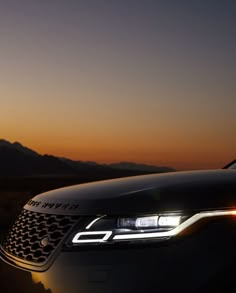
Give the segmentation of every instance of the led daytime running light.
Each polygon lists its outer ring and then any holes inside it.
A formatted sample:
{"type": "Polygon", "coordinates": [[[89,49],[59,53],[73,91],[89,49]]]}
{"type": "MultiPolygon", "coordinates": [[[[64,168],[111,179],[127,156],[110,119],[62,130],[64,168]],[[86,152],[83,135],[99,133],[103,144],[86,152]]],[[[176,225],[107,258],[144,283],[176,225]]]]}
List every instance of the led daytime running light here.
{"type": "MultiPolygon", "coordinates": [[[[129,233],[117,234],[115,230],[111,231],[94,231],[80,232],[76,234],[73,238],[72,242],[75,244],[86,243],[104,243],[108,241],[134,240],[162,238],[169,238],[175,236],[179,234],[197,222],[201,220],[206,218],[228,216],[236,216],[236,210],[218,210],[212,211],[200,212],[192,216],[180,224],[174,228],[170,230],[166,231],[152,232],[144,232],[144,230],[134,233],[129,233]],[[116,234],[116,235],[112,236],[112,234],[116,234]],[[96,235],[98,236],[96,239],[96,235]]],[[[163,223],[163,226],[167,224],[171,226],[170,224],[175,225],[181,220],[181,216],[167,215],[169,216],[160,216],[158,220],[159,228],[163,223]],[[163,217],[163,219],[160,218],[163,217]]],[[[100,217],[90,223],[86,228],[90,228],[94,223],[98,221],[101,217],[100,217]]],[[[141,224],[146,225],[145,221],[141,224]]]]}
{"type": "Polygon", "coordinates": [[[201,212],[196,214],[191,217],[175,228],[171,230],[162,232],[145,233],[141,233],[125,234],[115,235],[112,240],[120,240],[139,239],[160,238],[170,237],[178,235],[186,229],[202,219],[206,218],[222,216],[236,216],[236,212],[235,210],[233,211],[221,211],[201,212]]]}

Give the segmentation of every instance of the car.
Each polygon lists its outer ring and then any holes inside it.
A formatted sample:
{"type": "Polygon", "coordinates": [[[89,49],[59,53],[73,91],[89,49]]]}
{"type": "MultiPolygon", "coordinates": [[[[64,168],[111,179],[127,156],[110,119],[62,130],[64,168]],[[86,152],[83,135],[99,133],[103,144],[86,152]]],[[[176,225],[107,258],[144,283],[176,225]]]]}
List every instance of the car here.
{"type": "Polygon", "coordinates": [[[234,279],[235,270],[236,220],[236,160],[224,168],[214,170],[182,171],[157,174],[143,175],[83,184],[53,190],[33,197],[26,204],[1,244],[0,253],[2,261],[0,269],[2,278],[1,283],[2,292],[41,292],[64,293],[151,292],[228,292],[233,285],[236,290],[234,279]]]}

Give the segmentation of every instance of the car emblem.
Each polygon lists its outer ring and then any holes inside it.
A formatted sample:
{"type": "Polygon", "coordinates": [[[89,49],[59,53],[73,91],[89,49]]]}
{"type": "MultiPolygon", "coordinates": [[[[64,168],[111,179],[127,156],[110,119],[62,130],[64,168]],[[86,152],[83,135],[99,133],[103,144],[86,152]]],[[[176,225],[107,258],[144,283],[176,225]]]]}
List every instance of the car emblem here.
{"type": "Polygon", "coordinates": [[[47,237],[43,237],[45,238],[41,239],[40,243],[41,247],[44,247],[48,245],[49,243],[49,238],[47,237]]]}

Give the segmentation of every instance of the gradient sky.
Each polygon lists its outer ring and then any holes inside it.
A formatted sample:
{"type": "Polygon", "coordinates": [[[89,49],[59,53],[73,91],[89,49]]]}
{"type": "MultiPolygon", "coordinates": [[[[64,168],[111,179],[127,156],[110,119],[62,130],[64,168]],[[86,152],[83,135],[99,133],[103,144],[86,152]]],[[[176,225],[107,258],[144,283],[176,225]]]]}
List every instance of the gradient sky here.
{"type": "Polygon", "coordinates": [[[167,165],[180,169],[212,168],[221,166],[236,158],[236,55],[236,1],[222,0],[171,0],[63,0],[0,0],[0,137],[12,142],[17,141],[41,153],[48,153],[80,160],[88,160],[100,162],[132,161],[160,165],[167,165]]]}

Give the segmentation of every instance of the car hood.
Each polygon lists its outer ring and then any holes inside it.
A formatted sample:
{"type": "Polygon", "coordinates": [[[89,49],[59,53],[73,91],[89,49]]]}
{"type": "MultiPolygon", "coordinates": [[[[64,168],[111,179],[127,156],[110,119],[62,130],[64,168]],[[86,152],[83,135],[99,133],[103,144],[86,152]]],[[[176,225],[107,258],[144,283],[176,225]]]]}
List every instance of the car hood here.
{"type": "Polygon", "coordinates": [[[203,171],[175,172],[158,174],[154,174],[102,181],[77,185],[58,189],[37,195],[26,204],[24,208],[33,211],[43,213],[70,215],[140,215],[150,213],[167,212],[189,210],[199,210],[229,208],[236,208],[236,170],[205,170],[203,171]]]}

